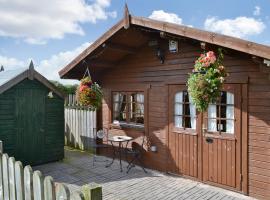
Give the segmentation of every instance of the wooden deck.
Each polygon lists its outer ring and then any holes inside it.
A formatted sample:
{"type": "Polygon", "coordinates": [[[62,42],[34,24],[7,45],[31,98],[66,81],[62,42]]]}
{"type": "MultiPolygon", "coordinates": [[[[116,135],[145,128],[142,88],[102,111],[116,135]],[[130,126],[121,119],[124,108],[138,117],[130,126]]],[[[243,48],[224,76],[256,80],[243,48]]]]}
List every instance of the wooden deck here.
{"type": "MultiPolygon", "coordinates": [[[[120,173],[119,166],[119,162],[115,161],[113,165],[109,168],[105,168],[105,162],[97,162],[93,167],[92,158],[90,154],[78,151],[66,150],[66,159],[61,162],[56,162],[38,166],[34,168],[41,171],[46,175],[51,175],[56,181],[65,183],[73,190],[78,190],[80,186],[88,183],[95,182],[103,186],[103,199],[108,200],[129,200],[133,199],[144,200],[167,200],[190,199],[226,199],[230,200],[247,199],[253,199],[243,195],[222,189],[179,177],[174,176],[147,169],[148,173],[146,175],[139,166],[134,168],[128,174],[125,172],[120,173]]],[[[127,163],[123,162],[124,169],[126,169],[127,163]]],[[[99,157],[99,159],[104,160],[108,158],[103,157],[99,157]]]]}

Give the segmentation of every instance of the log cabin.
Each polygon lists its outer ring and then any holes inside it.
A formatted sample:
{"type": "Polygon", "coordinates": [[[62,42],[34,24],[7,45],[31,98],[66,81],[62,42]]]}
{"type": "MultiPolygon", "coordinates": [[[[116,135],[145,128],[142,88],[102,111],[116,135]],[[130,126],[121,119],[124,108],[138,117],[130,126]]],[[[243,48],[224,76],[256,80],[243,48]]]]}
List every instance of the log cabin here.
{"type": "Polygon", "coordinates": [[[180,25],[130,15],[126,6],[123,18],[60,71],[59,75],[63,78],[81,79],[87,67],[89,66],[92,78],[102,86],[104,95],[102,106],[98,113],[99,128],[110,128],[112,134],[122,134],[129,135],[139,140],[143,135],[147,135],[147,145],[144,155],[144,164],[150,168],[179,175],[209,184],[243,193],[259,199],[270,199],[270,67],[270,47],[241,39],[180,25]],[[188,76],[192,71],[195,61],[204,50],[216,50],[221,47],[225,52],[224,65],[229,73],[221,95],[220,102],[210,105],[206,113],[200,113],[195,110],[189,97],[186,84],[188,76]]]}

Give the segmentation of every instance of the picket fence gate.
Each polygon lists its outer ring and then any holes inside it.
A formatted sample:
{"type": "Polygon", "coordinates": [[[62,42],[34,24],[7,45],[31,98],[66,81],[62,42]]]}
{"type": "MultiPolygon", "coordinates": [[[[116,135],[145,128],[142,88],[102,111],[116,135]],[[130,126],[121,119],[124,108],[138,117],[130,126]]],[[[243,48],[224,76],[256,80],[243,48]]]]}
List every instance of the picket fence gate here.
{"type": "Polygon", "coordinates": [[[82,186],[81,191],[71,192],[65,184],[59,183],[55,183],[51,176],[43,176],[41,172],[37,170],[33,171],[30,165],[24,167],[20,161],[15,161],[15,157],[9,157],[5,152],[3,155],[2,141],[0,141],[0,200],[102,200],[102,187],[95,184],[86,185],[82,186]]]}
{"type": "Polygon", "coordinates": [[[70,94],[66,99],[65,104],[65,144],[72,147],[83,150],[90,150],[93,146],[94,141],[95,143],[96,125],[97,121],[96,120],[96,112],[93,108],[89,107],[81,106],[77,102],[74,94],[70,94]]]}

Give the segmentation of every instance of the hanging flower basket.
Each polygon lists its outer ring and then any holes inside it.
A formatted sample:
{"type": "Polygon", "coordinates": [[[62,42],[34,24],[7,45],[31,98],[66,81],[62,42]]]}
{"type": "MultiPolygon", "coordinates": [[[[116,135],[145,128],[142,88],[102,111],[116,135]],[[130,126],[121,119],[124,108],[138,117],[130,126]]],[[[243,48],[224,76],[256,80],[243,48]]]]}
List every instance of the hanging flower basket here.
{"type": "Polygon", "coordinates": [[[188,84],[188,91],[192,99],[192,101],[195,105],[198,111],[203,112],[207,109],[209,104],[216,101],[219,97],[227,74],[225,68],[222,64],[223,58],[223,54],[221,49],[219,49],[218,56],[217,58],[213,50],[201,55],[195,62],[193,72],[189,76],[187,86],[188,84]]]}
{"type": "Polygon", "coordinates": [[[80,84],[77,89],[76,93],[79,104],[83,106],[90,106],[96,109],[100,107],[101,106],[102,98],[102,92],[101,88],[97,83],[93,83],[90,77],[91,76],[89,76],[82,79],[80,84]]]}

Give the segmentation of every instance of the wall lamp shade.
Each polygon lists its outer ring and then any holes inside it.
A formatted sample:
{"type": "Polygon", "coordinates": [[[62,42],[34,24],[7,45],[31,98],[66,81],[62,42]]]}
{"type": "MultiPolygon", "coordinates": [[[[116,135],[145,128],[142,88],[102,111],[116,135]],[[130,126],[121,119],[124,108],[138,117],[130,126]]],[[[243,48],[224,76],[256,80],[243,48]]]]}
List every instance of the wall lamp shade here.
{"type": "Polygon", "coordinates": [[[165,54],[163,50],[159,48],[157,50],[157,56],[160,61],[161,64],[163,64],[165,60],[165,54]]]}

